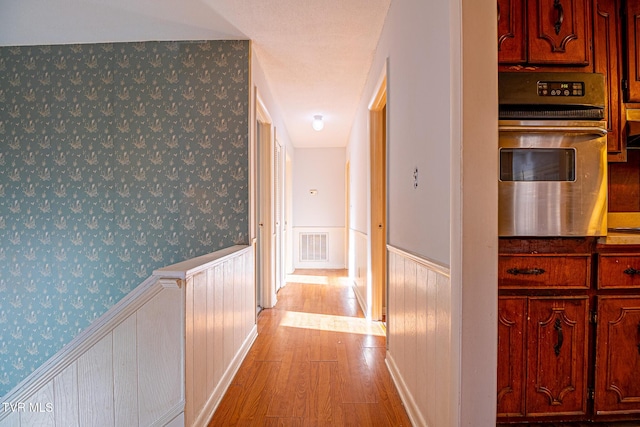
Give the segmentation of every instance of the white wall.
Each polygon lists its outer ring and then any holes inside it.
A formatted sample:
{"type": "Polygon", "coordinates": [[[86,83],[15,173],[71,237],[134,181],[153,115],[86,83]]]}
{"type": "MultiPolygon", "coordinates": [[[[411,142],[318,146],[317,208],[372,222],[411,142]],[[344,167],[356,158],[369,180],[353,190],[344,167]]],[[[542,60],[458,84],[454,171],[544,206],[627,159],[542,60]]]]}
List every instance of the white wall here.
{"type": "Polygon", "coordinates": [[[297,147],[295,151],[295,160],[293,164],[293,188],[292,192],[293,206],[293,254],[294,268],[346,268],[345,243],[345,167],[346,157],[344,148],[303,148],[297,147]],[[300,233],[327,233],[329,244],[328,260],[324,261],[303,262],[300,258],[297,245],[300,233]]]}
{"type": "MultiPolygon", "coordinates": [[[[252,90],[251,99],[253,100],[254,92],[256,88],[273,121],[273,125],[276,129],[276,138],[293,158],[293,148],[292,143],[289,137],[287,129],[283,122],[280,108],[273,96],[265,74],[260,62],[260,59],[252,45],[251,50],[250,70],[252,86],[252,90]]],[[[250,122],[255,124],[255,119],[250,122]]]]}
{"type": "Polygon", "coordinates": [[[367,233],[370,207],[362,200],[369,200],[369,158],[367,125],[368,105],[381,72],[388,59],[388,242],[395,249],[406,252],[396,260],[404,265],[425,264],[429,275],[441,271],[449,280],[437,281],[436,300],[426,300],[435,316],[425,316],[412,297],[420,290],[412,274],[395,276],[389,298],[388,360],[408,408],[413,410],[416,425],[478,426],[495,425],[497,262],[497,163],[497,66],[495,5],[488,0],[405,0],[392,2],[355,121],[347,150],[351,166],[351,215],[349,227],[367,233]],[[436,407],[422,404],[426,385],[414,387],[415,373],[426,372],[428,377],[440,379],[439,396],[445,396],[436,407]],[[419,173],[418,189],[413,188],[413,170],[417,166],[419,173]]]}
{"type": "MultiPolygon", "coordinates": [[[[251,107],[250,118],[250,140],[255,142],[255,134],[256,113],[255,98],[257,93],[264,105],[273,122],[272,125],[275,129],[276,139],[281,145],[284,152],[283,158],[294,163],[295,155],[294,149],[286,127],[283,122],[280,108],[273,96],[265,74],[260,63],[260,59],[252,45],[250,65],[251,83],[251,98],[250,103],[251,107]]],[[[284,241],[286,259],[283,264],[286,274],[292,271],[293,235],[290,224],[285,224],[284,241]]],[[[250,238],[257,237],[256,222],[253,216],[257,202],[256,195],[257,182],[255,177],[251,180],[250,203],[253,208],[250,217],[250,238]]],[[[292,200],[291,193],[285,190],[284,211],[286,216],[291,210],[292,200]]],[[[255,174],[257,170],[255,162],[257,154],[253,146],[251,152],[252,159],[250,168],[255,174]]],[[[285,183],[292,178],[285,175],[285,183]]],[[[277,300],[273,296],[273,301],[277,300]]]]}
{"type": "Polygon", "coordinates": [[[344,227],[345,219],[345,148],[295,148],[295,161],[293,167],[293,219],[295,227],[344,227]],[[316,195],[309,194],[312,189],[318,190],[316,195]]]}

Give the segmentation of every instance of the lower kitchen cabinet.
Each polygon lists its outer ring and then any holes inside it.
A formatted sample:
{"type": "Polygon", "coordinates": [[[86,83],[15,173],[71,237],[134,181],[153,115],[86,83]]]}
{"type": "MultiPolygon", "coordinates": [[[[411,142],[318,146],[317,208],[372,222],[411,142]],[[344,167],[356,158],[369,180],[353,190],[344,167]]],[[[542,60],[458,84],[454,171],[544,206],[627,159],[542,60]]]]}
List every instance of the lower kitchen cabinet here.
{"type": "Polygon", "coordinates": [[[526,368],[525,359],[526,349],[525,345],[526,329],[525,331],[527,301],[527,297],[500,297],[498,301],[498,340],[497,417],[525,417],[525,377],[526,368]]]}
{"type": "Polygon", "coordinates": [[[526,411],[528,416],[557,415],[581,415],[587,412],[586,400],[587,396],[587,364],[588,298],[583,297],[545,298],[529,298],[527,336],[527,367],[526,411]]]}
{"type": "Polygon", "coordinates": [[[640,414],[640,297],[635,296],[598,296],[598,313],[596,347],[595,395],[594,409],[597,415],[640,414]]]}
{"type": "Polygon", "coordinates": [[[587,376],[588,298],[584,296],[550,297],[504,296],[499,298],[498,355],[498,417],[512,419],[520,417],[566,416],[579,416],[587,413],[587,376]]]}

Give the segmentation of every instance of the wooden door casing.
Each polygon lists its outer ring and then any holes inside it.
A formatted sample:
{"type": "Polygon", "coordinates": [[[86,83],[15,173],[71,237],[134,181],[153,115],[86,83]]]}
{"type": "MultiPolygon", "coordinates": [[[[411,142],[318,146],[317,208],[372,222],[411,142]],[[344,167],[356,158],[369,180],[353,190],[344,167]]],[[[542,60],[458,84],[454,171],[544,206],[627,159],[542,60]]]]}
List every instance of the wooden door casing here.
{"type": "Polygon", "coordinates": [[[527,361],[526,412],[528,416],[538,416],[554,414],[561,415],[582,415],[587,413],[586,399],[587,395],[587,350],[588,298],[584,297],[529,297],[527,336],[527,361]]]}
{"type": "Polygon", "coordinates": [[[597,415],[624,414],[640,413],[640,297],[600,296],[598,300],[598,317],[596,347],[595,397],[594,408],[597,415]]]}
{"type": "Polygon", "coordinates": [[[497,417],[525,417],[525,395],[524,391],[525,377],[525,371],[526,318],[527,297],[499,297],[498,304],[498,354],[497,395],[497,417]]]}

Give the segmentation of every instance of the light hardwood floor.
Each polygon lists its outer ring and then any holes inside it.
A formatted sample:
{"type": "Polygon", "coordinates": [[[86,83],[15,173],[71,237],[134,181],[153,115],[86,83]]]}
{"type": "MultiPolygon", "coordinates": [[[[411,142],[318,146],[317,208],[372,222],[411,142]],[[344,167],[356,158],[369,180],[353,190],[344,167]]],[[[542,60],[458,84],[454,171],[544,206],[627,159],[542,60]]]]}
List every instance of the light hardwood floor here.
{"type": "Polygon", "coordinates": [[[278,294],[278,302],[275,308],[262,311],[258,321],[258,337],[211,420],[208,426],[411,426],[396,389],[385,364],[385,338],[383,329],[379,324],[366,322],[343,270],[297,270],[278,294]]]}

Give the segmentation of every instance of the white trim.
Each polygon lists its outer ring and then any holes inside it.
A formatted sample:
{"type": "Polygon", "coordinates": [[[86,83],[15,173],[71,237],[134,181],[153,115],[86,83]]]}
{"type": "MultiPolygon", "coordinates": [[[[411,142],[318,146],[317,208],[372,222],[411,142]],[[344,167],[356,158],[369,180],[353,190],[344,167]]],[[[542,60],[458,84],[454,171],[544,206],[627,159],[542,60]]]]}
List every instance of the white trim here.
{"type": "MultiPolygon", "coordinates": [[[[369,236],[364,232],[351,228],[350,228],[346,234],[354,234],[349,238],[350,242],[349,245],[353,245],[353,259],[350,259],[348,265],[352,288],[361,309],[365,313],[365,317],[369,317],[369,309],[367,299],[366,288],[368,279],[369,259],[368,249],[369,245],[369,236]],[[364,279],[365,293],[363,294],[360,289],[358,280],[360,277],[357,272],[360,265],[358,265],[358,245],[359,241],[364,241],[364,256],[366,257],[366,261],[364,279]]],[[[346,257],[350,257],[349,253],[347,253],[346,257]]]]}
{"type": "Polygon", "coordinates": [[[164,289],[177,289],[181,288],[181,280],[177,279],[160,279],[159,278],[158,283],[162,285],[164,289]]]}
{"type": "Polygon", "coordinates": [[[413,426],[428,426],[422,415],[411,393],[406,385],[400,372],[393,358],[388,351],[386,354],[385,362],[405,408],[408,416],[413,426]]]}
{"type": "Polygon", "coordinates": [[[386,98],[387,92],[387,78],[388,70],[389,58],[386,58],[379,77],[375,86],[375,92],[370,101],[368,105],[368,110],[373,111],[378,111],[379,109],[378,105],[380,104],[382,98],[386,98]]]}
{"type": "Polygon", "coordinates": [[[181,401],[180,401],[167,411],[160,417],[151,424],[151,426],[156,426],[161,427],[166,425],[173,421],[175,418],[184,413],[185,404],[184,395],[181,401]]]}
{"type": "Polygon", "coordinates": [[[255,324],[251,331],[243,343],[240,349],[236,354],[231,363],[225,372],[203,408],[194,423],[195,426],[206,426],[213,416],[221,401],[229,387],[256,339],[258,335],[257,328],[255,324]]]}
{"type": "Polygon", "coordinates": [[[214,265],[253,249],[246,245],[237,245],[231,247],[219,250],[215,252],[181,262],[155,270],[152,275],[162,279],[186,279],[186,277],[193,275],[210,268],[214,265]]]}
{"type": "Polygon", "coordinates": [[[394,253],[399,255],[407,259],[415,262],[437,273],[450,278],[450,268],[445,265],[429,259],[399,248],[389,244],[387,246],[387,250],[394,253]]]}

